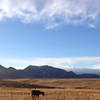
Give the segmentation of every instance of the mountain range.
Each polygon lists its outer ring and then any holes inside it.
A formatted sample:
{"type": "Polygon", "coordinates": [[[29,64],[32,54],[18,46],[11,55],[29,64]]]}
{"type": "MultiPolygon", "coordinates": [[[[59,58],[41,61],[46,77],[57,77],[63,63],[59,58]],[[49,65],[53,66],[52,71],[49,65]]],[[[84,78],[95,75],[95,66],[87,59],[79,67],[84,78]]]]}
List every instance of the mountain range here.
{"type": "Polygon", "coordinates": [[[22,69],[18,70],[12,67],[7,68],[1,65],[0,66],[0,79],[7,78],[100,78],[100,76],[96,74],[88,74],[90,73],[84,74],[77,74],[71,71],[67,71],[63,69],[57,68],[50,66],[46,65],[42,66],[36,66],[30,65],[24,69],[22,69]]]}

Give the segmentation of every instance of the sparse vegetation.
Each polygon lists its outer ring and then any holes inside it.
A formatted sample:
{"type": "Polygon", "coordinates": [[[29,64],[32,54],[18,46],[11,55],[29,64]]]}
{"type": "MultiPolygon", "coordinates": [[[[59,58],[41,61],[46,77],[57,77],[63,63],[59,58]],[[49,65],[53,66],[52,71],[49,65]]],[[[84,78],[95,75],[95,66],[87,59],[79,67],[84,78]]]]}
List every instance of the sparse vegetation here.
{"type": "Polygon", "coordinates": [[[14,84],[14,86],[16,82],[16,85],[20,83],[22,84],[24,84],[22,83],[31,85],[36,84],[40,86],[45,86],[45,85],[49,87],[51,86],[53,87],[57,87],[55,88],[45,88],[47,87],[41,88],[36,88],[38,89],[45,92],[46,95],[44,96],[41,95],[39,99],[40,100],[100,100],[100,84],[99,86],[100,82],[100,79],[5,79],[7,80],[1,80],[0,83],[0,100],[32,100],[31,95],[31,90],[33,89],[37,89],[35,88],[30,87],[32,88],[25,87],[27,88],[22,87],[18,88],[14,88],[13,84],[12,85],[13,88],[9,87],[8,85],[8,87],[5,85],[8,84],[11,82],[15,82],[14,84]],[[7,83],[3,85],[2,81],[4,82],[4,81],[7,83]],[[8,80],[8,83],[7,82],[8,80]]]}

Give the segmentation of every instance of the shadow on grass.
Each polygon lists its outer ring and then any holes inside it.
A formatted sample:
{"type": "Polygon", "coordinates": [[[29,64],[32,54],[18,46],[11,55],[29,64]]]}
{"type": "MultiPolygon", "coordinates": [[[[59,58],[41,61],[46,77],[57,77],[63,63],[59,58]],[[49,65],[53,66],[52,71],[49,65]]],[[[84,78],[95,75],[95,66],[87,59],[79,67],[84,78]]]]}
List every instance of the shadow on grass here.
{"type": "Polygon", "coordinates": [[[8,81],[2,80],[0,80],[0,86],[2,87],[6,87],[19,88],[50,88],[48,89],[57,88],[55,87],[45,86],[33,84],[22,83],[20,82],[10,81],[6,80],[8,81]]]}

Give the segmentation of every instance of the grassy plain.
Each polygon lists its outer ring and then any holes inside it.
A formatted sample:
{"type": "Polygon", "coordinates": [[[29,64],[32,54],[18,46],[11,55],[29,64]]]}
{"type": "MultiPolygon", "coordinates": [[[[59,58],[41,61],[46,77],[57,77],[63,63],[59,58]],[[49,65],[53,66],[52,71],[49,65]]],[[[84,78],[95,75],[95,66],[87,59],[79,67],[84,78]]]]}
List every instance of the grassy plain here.
{"type": "Polygon", "coordinates": [[[44,96],[40,96],[39,100],[100,100],[100,79],[2,79],[4,80],[0,80],[0,100],[32,100],[31,95],[31,90],[33,89],[37,89],[42,91],[45,92],[46,95],[44,96]]]}

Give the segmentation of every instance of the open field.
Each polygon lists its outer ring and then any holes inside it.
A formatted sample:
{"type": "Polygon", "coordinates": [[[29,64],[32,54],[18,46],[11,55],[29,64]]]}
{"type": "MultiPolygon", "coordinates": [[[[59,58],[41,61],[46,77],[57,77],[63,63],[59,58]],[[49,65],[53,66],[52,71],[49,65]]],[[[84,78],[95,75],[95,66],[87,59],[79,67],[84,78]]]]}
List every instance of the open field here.
{"type": "Polygon", "coordinates": [[[43,88],[51,88],[49,87],[54,88],[52,87],[56,88],[73,89],[94,89],[99,90],[100,88],[100,79],[5,79],[0,81],[0,86],[4,86],[2,85],[9,87],[15,87],[20,88],[18,87],[23,88],[36,88],[34,87],[43,88]]]}
{"type": "MultiPolygon", "coordinates": [[[[7,79],[3,80],[0,80],[0,100],[32,100],[31,94],[31,90],[38,89],[41,91],[45,92],[45,96],[40,96],[39,100],[100,100],[100,79],[7,79]]],[[[35,100],[37,100],[36,98],[35,100]]]]}

